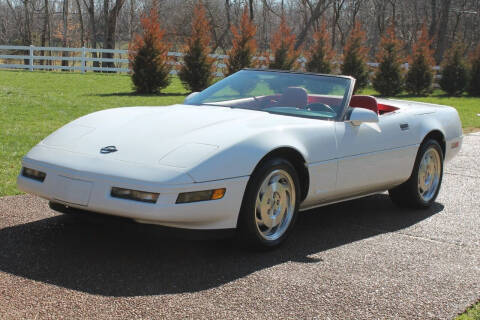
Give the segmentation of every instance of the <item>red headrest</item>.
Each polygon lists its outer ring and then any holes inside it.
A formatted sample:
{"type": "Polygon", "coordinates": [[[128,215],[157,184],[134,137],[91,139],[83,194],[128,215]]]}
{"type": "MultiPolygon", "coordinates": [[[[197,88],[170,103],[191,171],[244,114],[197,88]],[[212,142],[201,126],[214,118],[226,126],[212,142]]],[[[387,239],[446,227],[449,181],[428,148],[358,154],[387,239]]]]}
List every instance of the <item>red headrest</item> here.
{"type": "Polygon", "coordinates": [[[375,97],[371,96],[361,95],[353,95],[351,98],[350,103],[350,107],[355,108],[363,108],[371,110],[378,114],[378,105],[376,100],[375,97]]]}

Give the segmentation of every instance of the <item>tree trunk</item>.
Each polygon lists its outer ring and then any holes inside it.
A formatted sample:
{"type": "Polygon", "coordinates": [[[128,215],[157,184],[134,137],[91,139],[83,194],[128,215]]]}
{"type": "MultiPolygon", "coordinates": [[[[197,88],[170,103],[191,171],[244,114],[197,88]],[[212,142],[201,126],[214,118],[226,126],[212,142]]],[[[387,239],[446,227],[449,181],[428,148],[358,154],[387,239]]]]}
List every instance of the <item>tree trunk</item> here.
{"type": "MultiPolygon", "coordinates": [[[[24,10],[24,24],[23,41],[23,45],[28,46],[32,44],[31,27],[31,23],[29,7],[29,1],[27,0],[23,0],[24,10]]],[[[30,60],[28,59],[24,59],[24,64],[28,65],[29,63],[30,65],[30,60]]]]}
{"type": "MultiPolygon", "coordinates": [[[[96,49],[97,47],[96,35],[97,35],[95,19],[95,15],[94,0],[89,0],[89,3],[85,2],[88,0],[83,0],[85,7],[86,7],[89,18],[89,22],[90,44],[91,48],[96,49]]],[[[93,61],[93,67],[97,67],[98,68],[100,66],[98,61],[93,61]]],[[[96,52],[92,52],[92,56],[93,58],[97,58],[97,54],[96,52]]]]}
{"type": "Polygon", "coordinates": [[[444,52],[446,48],[447,42],[447,32],[451,0],[443,0],[442,3],[441,16],[437,36],[437,45],[435,53],[435,59],[438,65],[442,60],[444,52]]]}
{"type": "MultiPolygon", "coordinates": [[[[44,15],[42,31],[41,38],[41,47],[45,47],[47,43],[47,36],[48,38],[48,45],[50,45],[49,28],[50,23],[49,22],[49,5],[48,0],[44,0],[44,15]]],[[[49,63],[45,60],[41,60],[41,64],[43,65],[49,63]]],[[[45,55],[45,51],[43,50],[42,49],[41,54],[43,56],[45,55]]]]}
{"type": "Polygon", "coordinates": [[[84,47],[85,45],[85,34],[83,17],[82,10],[80,2],[80,0],[76,0],[76,4],[77,8],[79,21],[80,25],[81,37],[81,46],[84,47]]]}
{"type": "Polygon", "coordinates": [[[435,35],[437,27],[437,13],[436,4],[436,0],[431,0],[432,16],[430,25],[429,30],[429,38],[432,39],[435,35]]]}
{"type": "MultiPolygon", "coordinates": [[[[69,5],[68,0],[63,0],[62,21],[63,19],[63,34],[62,45],[63,47],[67,47],[68,32],[68,25],[69,5]]],[[[68,51],[63,51],[62,53],[62,57],[68,57],[69,55],[68,51]]],[[[64,60],[63,59],[61,65],[64,66],[69,66],[68,61],[64,60]]]]}
{"type": "MultiPolygon", "coordinates": [[[[104,0],[105,27],[104,32],[104,49],[114,49],[115,47],[116,24],[119,13],[125,1],[126,0],[116,0],[115,4],[112,9],[109,9],[109,0],[104,0]]],[[[103,53],[101,58],[106,58],[111,59],[114,57],[114,53],[103,53]]],[[[102,67],[110,67],[110,68],[114,67],[114,62],[102,62],[102,67]]]]}
{"type": "Polygon", "coordinates": [[[254,13],[253,0],[249,0],[249,6],[250,16],[250,20],[253,21],[254,19],[254,13]]]}
{"type": "Polygon", "coordinates": [[[134,29],[135,11],[135,0],[130,0],[130,10],[129,15],[130,13],[129,20],[129,31],[130,39],[133,39],[134,33],[134,29]]]}

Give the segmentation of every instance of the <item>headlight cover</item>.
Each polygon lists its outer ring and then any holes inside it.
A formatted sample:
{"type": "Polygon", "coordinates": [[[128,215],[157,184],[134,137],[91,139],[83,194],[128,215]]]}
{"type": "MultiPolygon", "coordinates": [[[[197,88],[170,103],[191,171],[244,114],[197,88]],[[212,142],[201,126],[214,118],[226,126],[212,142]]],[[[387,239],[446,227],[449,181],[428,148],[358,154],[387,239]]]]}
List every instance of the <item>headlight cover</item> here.
{"type": "Polygon", "coordinates": [[[226,190],[225,188],[218,188],[220,189],[215,189],[209,190],[199,191],[180,193],[177,198],[176,202],[177,204],[186,203],[198,202],[203,201],[214,200],[218,200],[224,197],[226,190]]]}
{"type": "Polygon", "coordinates": [[[111,192],[111,196],[115,198],[119,198],[124,199],[137,201],[149,203],[156,203],[157,200],[159,196],[159,193],[157,193],[135,190],[127,189],[115,187],[112,187],[111,192]]]}

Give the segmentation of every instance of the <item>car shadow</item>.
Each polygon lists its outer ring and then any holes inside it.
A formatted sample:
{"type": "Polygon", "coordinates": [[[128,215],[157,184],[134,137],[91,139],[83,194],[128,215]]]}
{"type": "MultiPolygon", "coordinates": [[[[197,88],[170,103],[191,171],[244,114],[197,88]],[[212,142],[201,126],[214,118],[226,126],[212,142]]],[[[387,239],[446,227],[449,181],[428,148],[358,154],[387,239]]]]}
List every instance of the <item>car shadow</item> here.
{"type": "Polygon", "coordinates": [[[33,222],[0,229],[0,271],[30,279],[88,293],[109,296],[138,296],[174,293],[194,292],[219,286],[263,269],[289,261],[305,263],[322,263],[321,252],[333,248],[381,234],[402,229],[417,223],[443,210],[443,205],[436,203],[429,209],[420,211],[399,209],[393,206],[387,195],[382,194],[321,208],[304,212],[300,223],[287,243],[276,250],[263,252],[241,248],[228,239],[196,241],[166,237],[161,232],[150,227],[136,224],[116,223],[112,224],[96,223],[68,215],[62,215],[33,222]],[[320,258],[310,258],[311,254],[320,254],[320,258]]]}

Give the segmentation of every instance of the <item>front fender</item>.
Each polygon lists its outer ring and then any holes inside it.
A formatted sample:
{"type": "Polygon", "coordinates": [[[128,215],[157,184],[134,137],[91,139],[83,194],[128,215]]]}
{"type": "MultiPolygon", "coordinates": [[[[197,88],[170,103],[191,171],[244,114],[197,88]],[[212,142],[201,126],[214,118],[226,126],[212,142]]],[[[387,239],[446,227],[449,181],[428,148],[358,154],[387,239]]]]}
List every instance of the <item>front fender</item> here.
{"type": "Polygon", "coordinates": [[[256,166],[261,160],[266,155],[273,150],[284,147],[292,148],[300,153],[307,160],[309,156],[308,151],[304,143],[297,136],[281,131],[275,131],[264,133],[248,137],[244,140],[220,149],[209,158],[189,170],[188,173],[196,182],[200,182],[238,177],[247,176],[251,175],[256,166]]]}

